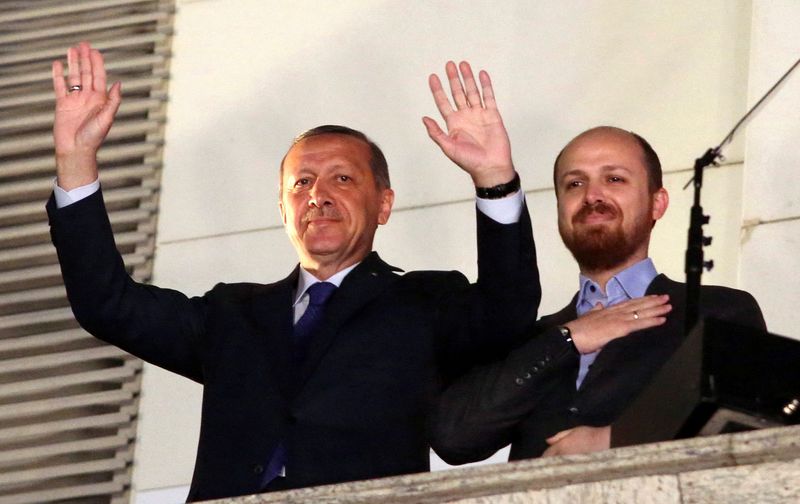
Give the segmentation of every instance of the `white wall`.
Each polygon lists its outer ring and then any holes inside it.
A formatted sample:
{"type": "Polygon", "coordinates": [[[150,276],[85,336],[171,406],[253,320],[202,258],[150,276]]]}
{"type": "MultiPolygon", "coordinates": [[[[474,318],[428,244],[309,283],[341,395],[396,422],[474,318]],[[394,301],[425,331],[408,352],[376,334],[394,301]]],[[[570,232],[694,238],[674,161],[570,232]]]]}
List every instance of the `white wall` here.
{"type": "MultiPolygon", "coordinates": [[[[613,124],[636,131],[649,139],[663,160],[672,206],[656,231],[651,253],[661,271],[681,280],[691,191],[681,191],[695,157],[720,141],[754,97],[757,78],[766,83],[786,62],[772,60],[770,47],[779,45],[783,34],[771,34],[761,15],[777,17],[787,31],[800,17],[793,2],[759,4],[754,13],[749,1],[518,1],[347,1],[178,0],[178,8],[154,283],[199,295],[219,281],[273,281],[286,275],[297,261],[279,224],[277,208],[277,168],[293,136],[308,127],[335,122],[364,130],[380,144],[387,156],[398,200],[390,223],[379,231],[376,247],[385,259],[404,268],[460,269],[474,278],[475,263],[472,189],[467,177],[447,161],[427,137],[419,117],[436,114],[426,83],[429,72],[443,72],[444,61],[464,59],[491,72],[533,218],[544,288],[542,314],[563,306],[575,290],[578,270],[558,238],[551,182],[552,161],[559,149],[576,133],[598,124],[613,124]],[[755,76],[748,63],[751,56],[759,65],[755,76]],[[795,17],[780,19],[784,10],[795,17]]],[[[145,369],[134,483],[141,496],[157,496],[159,488],[186,485],[190,482],[199,423],[200,387],[150,366],[145,369]]],[[[742,180],[753,176],[743,165],[743,140],[726,150],[729,164],[706,174],[703,204],[713,221],[706,231],[716,239],[706,252],[718,265],[703,282],[736,286],[739,279],[742,180]]],[[[762,303],[770,319],[789,315],[785,297],[765,295],[762,303]]],[[[776,207],[792,197],[796,216],[797,192],[777,191],[776,207]]],[[[778,132],[797,115],[776,118],[770,132],[778,132]]],[[[747,243],[766,243],[770,238],[758,228],[747,243]]],[[[757,271],[763,256],[749,260],[748,271],[757,271]]],[[[792,247],[789,242],[777,254],[780,261],[792,247]]],[[[788,150],[788,138],[777,149],[788,150]]],[[[787,165],[773,166],[783,174],[787,165]]]]}
{"type": "MultiPolygon", "coordinates": [[[[748,128],[746,148],[746,170],[743,184],[744,218],[748,226],[742,234],[740,285],[755,295],[762,305],[771,331],[800,338],[794,305],[797,299],[796,279],[800,266],[800,176],[800,153],[797,148],[800,135],[800,69],[786,80],[774,98],[767,102],[748,128]]],[[[800,3],[794,0],[757,2],[753,11],[748,103],[754,104],[800,56],[800,33],[797,28],[800,17],[800,3]]]]}

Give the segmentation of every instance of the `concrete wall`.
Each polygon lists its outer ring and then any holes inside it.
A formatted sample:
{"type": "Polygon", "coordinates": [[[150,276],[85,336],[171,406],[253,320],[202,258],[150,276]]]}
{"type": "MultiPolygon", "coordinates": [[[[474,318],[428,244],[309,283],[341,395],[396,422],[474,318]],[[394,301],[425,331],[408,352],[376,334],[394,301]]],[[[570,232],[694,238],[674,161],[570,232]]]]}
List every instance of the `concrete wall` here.
{"type": "MultiPolygon", "coordinates": [[[[295,133],[326,122],[344,124],[366,131],[383,147],[389,161],[397,201],[390,223],[379,231],[376,248],[386,260],[406,269],[459,269],[474,278],[475,262],[472,188],[467,177],[446,160],[426,135],[420,117],[437,114],[426,85],[428,73],[443,72],[444,61],[466,59],[491,73],[533,219],[544,286],[543,314],[560,307],[570,298],[577,284],[577,268],[558,238],[550,170],[555,153],[575,134],[597,124],[610,124],[632,129],[649,139],[662,158],[672,205],[657,228],[651,253],[660,271],[681,280],[691,191],[682,191],[695,157],[719,142],[751,103],[798,53],[798,6],[792,2],[706,1],[675,0],[668,2],[623,0],[542,2],[516,1],[345,1],[178,0],[163,184],[154,283],[199,295],[219,281],[273,281],[286,275],[297,261],[280,225],[277,203],[277,166],[295,133]]],[[[743,200],[748,217],[777,218],[796,216],[798,204],[790,136],[798,130],[796,115],[800,84],[795,77],[771,106],[772,119],[758,118],[751,128],[764,128],[757,138],[747,137],[747,161],[764,165],[756,172],[743,167],[745,136],[726,150],[727,163],[706,175],[703,204],[713,221],[706,231],[716,239],[706,252],[718,265],[703,282],[751,288],[759,296],[773,330],[791,334],[787,294],[772,294],[754,281],[763,275],[789,286],[796,221],[756,227],[741,246],[743,200]],[[753,199],[764,200],[764,207],[750,205],[753,199]]],[[[190,480],[199,425],[200,386],[150,366],[145,369],[134,483],[139,502],[175,502],[190,480]]]]}

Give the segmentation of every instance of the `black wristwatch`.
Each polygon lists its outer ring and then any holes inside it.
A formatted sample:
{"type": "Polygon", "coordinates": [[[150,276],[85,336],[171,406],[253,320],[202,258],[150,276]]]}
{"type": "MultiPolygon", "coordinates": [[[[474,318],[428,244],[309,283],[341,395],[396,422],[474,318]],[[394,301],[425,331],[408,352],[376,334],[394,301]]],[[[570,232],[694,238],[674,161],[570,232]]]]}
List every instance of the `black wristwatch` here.
{"type": "Polygon", "coordinates": [[[577,348],[572,338],[570,329],[566,326],[557,326],[557,328],[560,332],[564,338],[567,343],[577,352],[578,352],[577,348]]]}
{"type": "Polygon", "coordinates": [[[510,182],[486,188],[480,187],[475,188],[477,197],[484,199],[499,199],[507,196],[519,190],[521,186],[519,174],[515,172],[515,176],[510,182]]]}

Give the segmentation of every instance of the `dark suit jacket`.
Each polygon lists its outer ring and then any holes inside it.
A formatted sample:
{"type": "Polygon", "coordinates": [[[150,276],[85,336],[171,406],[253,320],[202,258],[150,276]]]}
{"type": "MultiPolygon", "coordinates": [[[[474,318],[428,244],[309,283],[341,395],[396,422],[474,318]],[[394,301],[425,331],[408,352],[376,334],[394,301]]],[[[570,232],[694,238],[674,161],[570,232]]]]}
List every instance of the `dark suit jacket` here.
{"type": "Polygon", "coordinates": [[[479,256],[479,284],[471,285],[459,272],[416,272],[400,275],[373,252],[349,274],[327,305],[324,329],[314,337],[301,370],[291,364],[292,300],[299,269],[275,284],[219,284],[201,297],[188,298],[177,291],[135,283],[126,273],[115,244],[100,192],[65,208],[56,209],[52,198],[48,205],[52,238],[57,250],[70,303],[78,321],[88,332],[152,363],[204,384],[200,439],[189,501],[257,493],[263,489],[264,468],[277,444],[282,441],[287,452],[286,483],[292,488],[429,470],[429,443],[425,419],[444,382],[481,359],[507,351],[535,320],[540,294],[532,232],[526,211],[518,224],[501,225],[478,212],[479,256]]]}
{"type": "MultiPolygon", "coordinates": [[[[562,430],[580,425],[601,426],[610,425],[684,340],[686,286],[659,274],[648,287],[647,294],[669,294],[673,309],[664,325],[641,331],[609,342],[596,358],[578,391],[575,386],[580,356],[555,327],[576,319],[577,294],[564,309],[537,322],[534,337],[499,362],[475,368],[446,390],[432,417],[433,447],[448,463],[457,464],[481,460],[511,442],[510,460],[540,456],[547,446],[545,439],[562,430]]],[[[746,292],[718,286],[703,286],[701,290],[701,314],[755,328],[766,329],[762,314],[754,298],[746,292]]]]}

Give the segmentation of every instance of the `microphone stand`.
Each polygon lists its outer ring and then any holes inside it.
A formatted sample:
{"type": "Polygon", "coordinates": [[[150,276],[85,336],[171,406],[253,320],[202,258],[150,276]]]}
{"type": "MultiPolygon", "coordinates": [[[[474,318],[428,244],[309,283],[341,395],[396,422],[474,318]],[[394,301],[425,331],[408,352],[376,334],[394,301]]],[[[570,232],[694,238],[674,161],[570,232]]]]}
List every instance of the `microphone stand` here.
{"type": "Polygon", "coordinates": [[[701,279],[704,267],[710,271],[713,267],[713,260],[705,261],[703,247],[711,244],[713,238],[704,236],[702,226],[710,222],[710,216],[703,214],[703,209],[700,203],[704,168],[710,165],[717,165],[717,159],[721,157],[718,149],[709,148],[704,155],[695,160],[693,181],[694,185],[694,199],[690,214],[690,224],[688,232],[688,244],[685,256],[685,267],[687,291],[687,300],[685,320],[685,333],[688,334],[697,322],[699,316],[701,279]]]}
{"type": "Polygon", "coordinates": [[[690,216],[690,224],[688,232],[688,244],[685,256],[685,267],[687,291],[685,327],[686,335],[693,329],[699,318],[700,308],[700,293],[702,272],[704,268],[710,271],[713,267],[713,260],[705,261],[703,247],[711,244],[713,238],[704,236],[702,226],[709,223],[710,217],[704,214],[700,203],[704,168],[710,165],[717,165],[717,160],[722,158],[721,149],[732,140],[736,132],[777,88],[800,64],[799,58],[783,75],[737,123],[729,133],[717,147],[708,149],[703,155],[695,160],[693,178],[685,185],[684,189],[694,181],[694,200],[690,216]]]}

